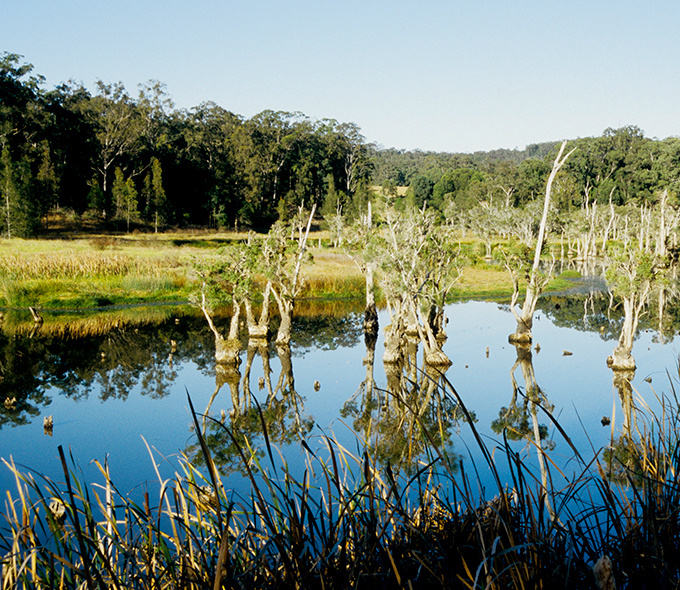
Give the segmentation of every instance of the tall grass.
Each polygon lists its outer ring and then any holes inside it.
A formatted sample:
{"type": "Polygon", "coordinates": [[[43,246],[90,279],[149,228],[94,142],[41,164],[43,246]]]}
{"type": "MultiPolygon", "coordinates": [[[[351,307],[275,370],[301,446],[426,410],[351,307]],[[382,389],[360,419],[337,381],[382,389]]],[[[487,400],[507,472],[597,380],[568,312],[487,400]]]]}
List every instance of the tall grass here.
{"type": "Polygon", "coordinates": [[[132,273],[153,276],[160,276],[166,271],[167,267],[154,260],[130,256],[120,253],[98,252],[49,253],[44,252],[39,254],[8,253],[0,256],[0,276],[16,280],[47,279],[69,279],[93,277],[119,277],[128,275],[132,273]]]}
{"type": "MultiPolygon", "coordinates": [[[[86,486],[60,447],[64,479],[62,484],[23,472],[8,462],[16,478],[16,491],[6,493],[1,546],[2,588],[367,588],[592,588],[596,582],[590,568],[604,554],[612,559],[617,584],[624,588],[676,588],[680,582],[677,559],[680,549],[680,485],[678,481],[678,403],[674,396],[662,400],[660,413],[647,412],[647,422],[641,422],[637,433],[624,439],[625,454],[612,449],[587,460],[575,449],[571,472],[561,471],[546,452],[549,485],[505,440],[495,449],[488,446],[468,419],[480,460],[456,473],[441,459],[436,441],[414,475],[397,474],[389,465],[380,465],[361,443],[352,451],[330,436],[300,441],[307,463],[303,473],[295,475],[268,440],[264,418],[265,454],[232,436],[250,485],[250,492],[242,497],[226,489],[201,433],[199,417],[192,411],[206,470],[200,471],[184,458],[172,479],[158,475],[157,493],[136,502],[116,488],[106,464],[98,464],[103,482],[86,486]]],[[[444,380],[445,393],[458,398],[454,388],[444,380]]]]}

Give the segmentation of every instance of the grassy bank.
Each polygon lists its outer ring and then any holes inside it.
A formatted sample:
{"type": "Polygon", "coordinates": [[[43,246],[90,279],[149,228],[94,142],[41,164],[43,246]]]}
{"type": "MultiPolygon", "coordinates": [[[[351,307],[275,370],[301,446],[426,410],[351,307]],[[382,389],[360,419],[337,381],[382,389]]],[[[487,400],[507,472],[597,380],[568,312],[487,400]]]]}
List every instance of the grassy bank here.
{"type": "MultiPolygon", "coordinates": [[[[218,247],[236,240],[246,239],[246,234],[228,233],[210,233],[197,231],[160,234],[99,235],[73,236],[67,239],[0,240],[0,306],[20,308],[31,306],[46,309],[92,308],[125,304],[186,301],[196,285],[191,265],[195,260],[216,255],[218,247]]],[[[339,249],[327,248],[327,236],[321,231],[310,237],[312,259],[307,261],[303,268],[305,298],[362,298],[364,294],[364,279],[356,265],[339,249]]],[[[508,298],[513,288],[508,274],[497,267],[483,264],[467,267],[451,294],[453,298],[508,298]]],[[[566,283],[553,282],[548,289],[562,289],[566,283]]]]}
{"type": "MultiPolygon", "coordinates": [[[[3,588],[153,588],[158,589],[249,588],[334,589],[357,588],[477,588],[500,589],[527,588],[575,589],[595,587],[592,566],[602,559],[611,561],[613,575],[619,588],[676,588],[680,582],[680,570],[675,558],[680,548],[678,505],[680,498],[680,460],[678,399],[665,399],[660,415],[639,416],[637,436],[614,439],[608,452],[582,455],[573,447],[572,472],[562,473],[543,449],[549,471],[545,488],[529,457],[536,449],[514,450],[506,441],[491,449],[476,433],[472,419],[466,422],[477,441],[479,461],[457,472],[449,466],[434,439],[415,476],[405,476],[378,462],[359,440],[354,451],[327,437],[301,442],[308,456],[304,473],[293,474],[267,442],[263,461],[249,444],[235,442],[252,486],[247,496],[235,496],[212,463],[207,445],[198,436],[206,471],[197,470],[185,457],[173,479],[159,477],[157,493],[146,492],[138,503],[116,487],[107,465],[100,465],[101,481],[95,484],[77,479],[75,467],[60,448],[64,482],[47,481],[7,464],[16,475],[17,487],[6,494],[0,540],[3,588]],[[500,465],[509,470],[511,486],[501,484],[500,465]],[[496,481],[483,491],[481,481],[496,481]]],[[[447,382],[444,393],[461,401],[447,382]]],[[[194,415],[196,431],[200,432],[200,416],[194,415]]]]}

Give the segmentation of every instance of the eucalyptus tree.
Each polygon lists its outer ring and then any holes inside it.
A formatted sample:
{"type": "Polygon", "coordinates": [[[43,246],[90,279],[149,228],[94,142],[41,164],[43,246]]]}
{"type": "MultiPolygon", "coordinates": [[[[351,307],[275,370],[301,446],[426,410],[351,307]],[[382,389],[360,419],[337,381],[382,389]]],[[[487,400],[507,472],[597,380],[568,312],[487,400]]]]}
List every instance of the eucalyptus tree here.
{"type": "Polygon", "coordinates": [[[549,281],[550,273],[543,273],[540,269],[540,258],[545,242],[552,187],[555,177],[566,161],[576,148],[563,155],[567,142],[564,140],[555,159],[546,185],[543,212],[535,245],[532,264],[530,268],[525,268],[525,260],[523,256],[505,256],[506,266],[510,273],[513,283],[513,294],[511,302],[511,310],[517,322],[517,331],[509,337],[511,343],[519,344],[532,342],[532,335],[533,317],[538,299],[542,291],[549,281]],[[519,274],[520,268],[527,273],[527,280],[525,298],[521,310],[517,310],[517,304],[519,296],[519,274]]]}
{"type": "Polygon", "coordinates": [[[150,164],[150,168],[145,176],[142,195],[144,199],[144,210],[146,218],[152,220],[154,227],[154,233],[158,232],[159,225],[165,222],[167,218],[168,201],[165,190],[163,185],[161,164],[158,158],[153,157],[150,164]]]}
{"type": "Polygon", "coordinates": [[[254,290],[253,284],[255,264],[253,260],[253,249],[242,243],[223,248],[213,257],[206,257],[195,263],[195,270],[200,280],[200,291],[192,295],[192,302],[201,309],[215,338],[216,356],[217,363],[236,365],[240,364],[241,341],[239,332],[241,312],[245,304],[253,294],[254,290]],[[216,309],[227,304],[231,305],[231,317],[228,334],[226,339],[217,328],[214,322],[213,316],[216,309]]]}
{"type": "Polygon", "coordinates": [[[104,207],[103,198],[89,199],[93,175],[98,187],[100,183],[95,177],[97,146],[95,132],[89,120],[78,107],[92,96],[82,85],[69,81],[44,94],[45,107],[51,116],[51,123],[46,132],[46,139],[49,145],[49,155],[56,179],[55,206],[73,210],[79,214],[89,208],[100,209],[104,207]]]}
{"type": "MultiPolygon", "coordinates": [[[[482,202],[467,211],[463,217],[463,224],[465,229],[470,231],[475,235],[483,242],[485,249],[485,258],[492,259],[492,248],[494,240],[497,239],[507,226],[507,209],[499,207],[492,203],[486,202],[482,202]]],[[[448,213],[447,218],[451,218],[451,213],[448,213]]]]}
{"type": "Polygon", "coordinates": [[[248,205],[246,212],[253,220],[258,218],[272,221],[282,213],[276,210],[285,206],[285,198],[289,191],[294,189],[289,182],[291,168],[298,143],[302,141],[307,128],[302,114],[286,112],[266,110],[245,122],[246,132],[244,150],[244,172],[246,180],[246,201],[248,205]]]}
{"type": "Polygon", "coordinates": [[[632,355],[633,342],[636,334],[640,316],[646,304],[654,280],[658,272],[658,264],[650,251],[640,249],[630,245],[615,248],[608,256],[606,276],[609,287],[613,294],[621,299],[624,312],[624,321],[617,345],[612,354],[607,360],[608,365],[612,368],[620,370],[635,370],[635,361],[632,355]]]}
{"type": "Polygon", "coordinates": [[[52,202],[56,195],[56,183],[49,144],[46,139],[53,119],[45,107],[43,92],[40,87],[44,80],[42,76],[32,75],[33,68],[31,64],[21,63],[22,56],[5,52],[0,57],[0,198],[2,202],[3,233],[8,236],[29,237],[35,233],[40,223],[40,213],[47,208],[37,197],[42,196],[52,202]]]}
{"type": "Polygon", "coordinates": [[[188,193],[183,197],[192,203],[182,203],[183,207],[191,206],[193,217],[209,212],[209,221],[220,226],[227,226],[234,223],[244,205],[241,196],[245,189],[244,166],[241,160],[244,149],[243,145],[246,140],[241,117],[211,102],[205,102],[184,115],[180,123],[180,138],[191,170],[192,184],[185,187],[188,193]]]}
{"type": "Polygon", "coordinates": [[[441,345],[446,336],[444,330],[445,321],[444,306],[449,291],[462,274],[460,250],[449,228],[436,226],[434,212],[424,209],[412,209],[400,215],[390,208],[385,213],[384,233],[380,257],[381,285],[387,301],[392,323],[386,329],[386,347],[384,362],[396,362],[401,357],[400,340],[408,333],[417,334],[425,345],[425,360],[429,365],[450,366],[450,361],[442,351],[441,345]]]}
{"type": "Polygon", "coordinates": [[[301,274],[302,264],[307,252],[307,239],[316,208],[314,204],[308,214],[301,206],[295,219],[288,223],[277,221],[271,228],[261,245],[262,262],[266,280],[270,283],[271,293],[276,301],[280,317],[280,324],[277,332],[276,343],[287,345],[290,341],[295,303],[302,289],[302,278],[301,274]]]}
{"type": "Polygon", "coordinates": [[[114,179],[112,189],[112,195],[114,211],[113,220],[125,220],[128,233],[131,221],[137,221],[139,216],[138,205],[138,194],[132,177],[125,178],[121,168],[116,168],[114,175],[114,179]]]}
{"type": "Polygon", "coordinates": [[[77,107],[89,121],[94,131],[98,146],[95,166],[100,178],[100,183],[105,199],[110,197],[110,182],[114,167],[129,168],[141,148],[141,140],[143,129],[143,120],[135,103],[126,90],[122,82],[108,84],[98,79],[96,84],[97,92],[92,98],[83,96],[77,107]]]}

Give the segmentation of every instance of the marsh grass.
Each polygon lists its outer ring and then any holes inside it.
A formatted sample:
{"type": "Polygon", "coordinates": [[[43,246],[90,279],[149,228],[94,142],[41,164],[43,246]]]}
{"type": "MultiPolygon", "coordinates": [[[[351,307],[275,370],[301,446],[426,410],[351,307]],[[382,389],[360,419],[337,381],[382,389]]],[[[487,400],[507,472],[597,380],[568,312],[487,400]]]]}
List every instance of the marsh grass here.
{"type": "MultiPolygon", "coordinates": [[[[264,453],[225,431],[232,439],[250,483],[250,493],[240,496],[226,489],[200,430],[200,420],[190,404],[205,469],[200,470],[183,457],[173,477],[161,476],[158,457],[151,453],[158,479],[153,498],[148,486],[138,502],[116,488],[107,465],[97,463],[103,481],[87,485],[59,447],[64,481],[60,483],[18,469],[10,460],[6,465],[15,475],[16,490],[6,492],[1,540],[2,588],[367,588],[594,588],[591,566],[603,555],[610,556],[619,588],[676,588],[680,582],[677,557],[680,547],[679,423],[678,400],[673,396],[662,399],[660,413],[647,412],[634,435],[611,445],[625,445],[625,453],[595,453],[590,460],[584,459],[555,420],[548,416],[575,454],[569,471],[562,471],[546,452],[548,475],[546,488],[525,454],[514,451],[506,440],[491,449],[468,420],[479,459],[455,473],[442,458],[435,438],[415,474],[404,475],[378,463],[359,439],[353,451],[324,433],[316,440],[299,441],[307,462],[303,473],[294,474],[269,440],[263,416],[264,453]]],[[[445,394],[459,399],[451,384],[444,381],[445,394]]]]}
{"type": "Polygon", "coordinates": [[[182,300],[187,298],[189,287],[186,264],[180,250],[136,249],[125,251],[89,245],[81,241],[66,242],[54,241],[51,249],[34,244],[15,243],[13,248],[0,250],[0,302],[7,306],[14,307],[38,306],[46,308],[76,308],[99,307],[106,305],[140,302],[182,300]]]}
{"type": "MultiPolygon", "coordinates": [[[[194,261],[216,256],[220,245],[248,239],[248,233],[188,231],[159,234],[73,235],[70,239],[0,240],[0,304],[7,307],[84,308],[137,302],[166,301],[186,301],[192,289],[194,261]]],[[[364,276],[341,248],[327,247],[327,233],[318,232],[310,238],[310,258],[302,265],[305,284],[301,298],[359,299],[365,296],[364,276]]],[[[512,295],[512,284],[507,273],[472,256],[471,262],[451,294],[451,299],[471,298],[503,298],[512,295]]],[[[475,243],[463,243],[464,251],[474,251],[475,243]]]]}

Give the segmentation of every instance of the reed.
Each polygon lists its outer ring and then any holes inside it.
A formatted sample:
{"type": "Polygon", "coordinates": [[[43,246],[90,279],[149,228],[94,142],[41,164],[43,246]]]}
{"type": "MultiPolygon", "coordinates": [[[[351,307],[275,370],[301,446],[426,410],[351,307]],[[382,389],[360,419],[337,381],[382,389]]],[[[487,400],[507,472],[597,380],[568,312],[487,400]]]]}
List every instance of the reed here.
{"type": "Polygon", "coordinates": [[[679,410],[676,395],[663,399],[660,414],[647,410],[647,421],[625,440],[625,454],[595,452],[593,459],[585,460],[556,421],[548,416],[575,454],[572,471],[561,471],[546,451],[547,487],[525,456],[503,440],[493,449],[482,439],[451,384],[443,380],[444,393],[458,400],[476,444],[472,468],[452,469],[444,459],[436,439],[430,440],[430,451],[413,474],[396,473],[389,465],[380,465],[359,439],[353,451],[327,435],[300,442],[307,468],[296,476],[269,440],[263,416],[264,453],[228,430],[250,482],[250,492],[242,497],[226,489],[201,433],[200,419],[191,407],[204,467],[201,471],[184,456],[173,478],[159,476],[154,496],[147,489],[137,502],[117,489],[106,464],[98,464],[103,482],[89,485],[78,478],[75,462],[60,450],[64,478],[62,484],[21,471],[10,461],[5,464],[15,474],[16,490],[6,492],[1,540],[2,588],[297,588],[570,588],[595,588],[591,566],[604,554],[611,559],[619,588],[675,588],[680,582],[676,557],[680,549],[678,459],[679,410]]]}

